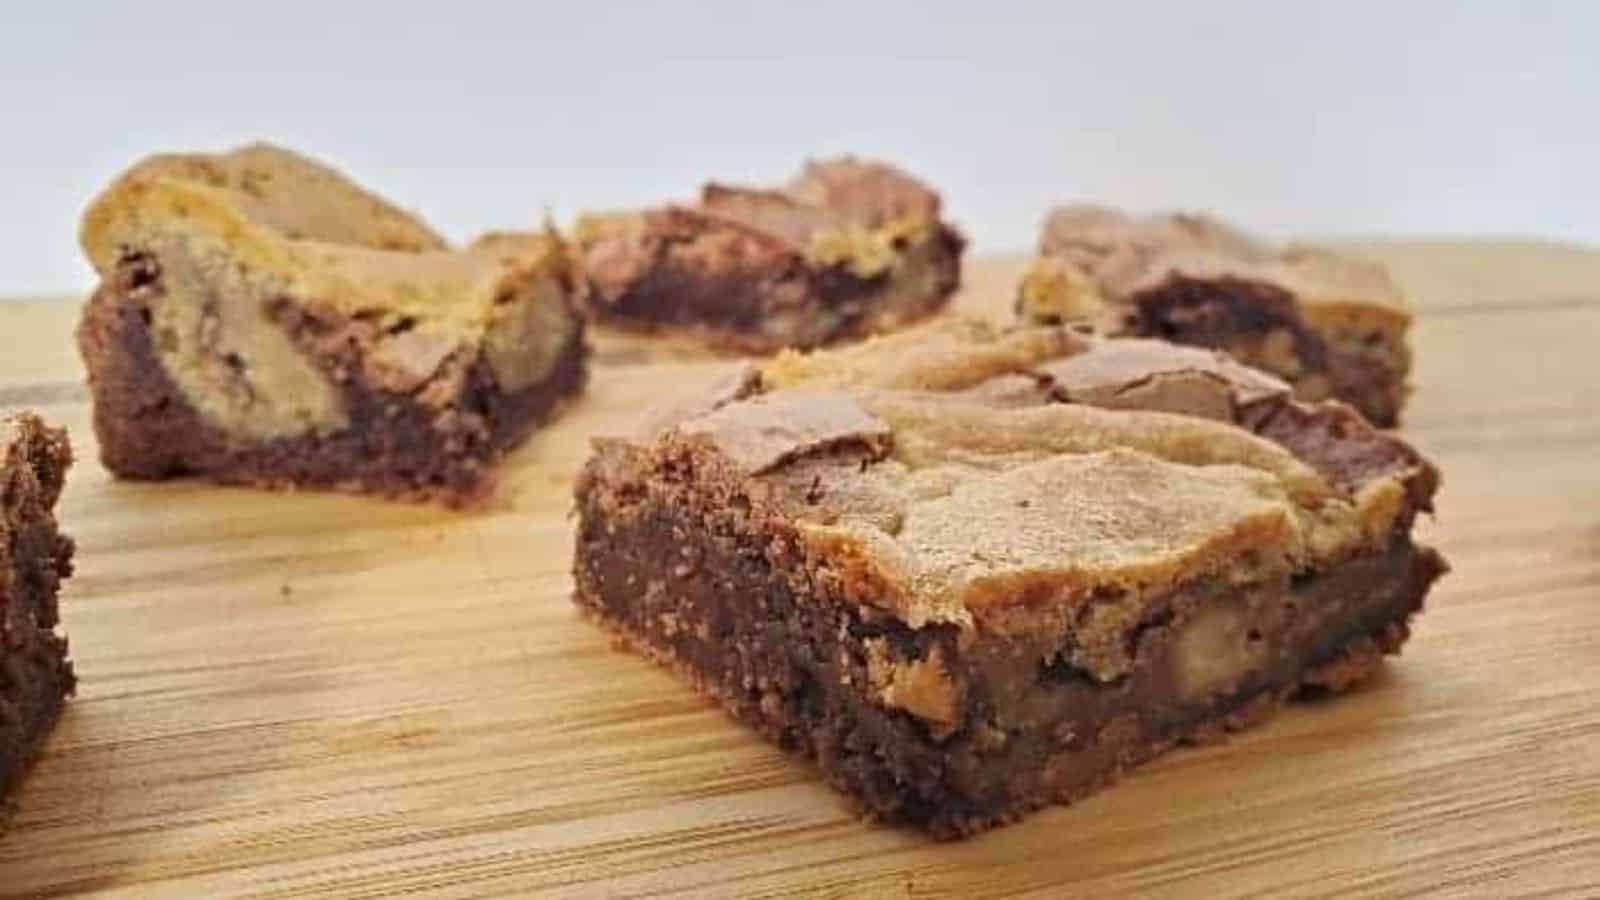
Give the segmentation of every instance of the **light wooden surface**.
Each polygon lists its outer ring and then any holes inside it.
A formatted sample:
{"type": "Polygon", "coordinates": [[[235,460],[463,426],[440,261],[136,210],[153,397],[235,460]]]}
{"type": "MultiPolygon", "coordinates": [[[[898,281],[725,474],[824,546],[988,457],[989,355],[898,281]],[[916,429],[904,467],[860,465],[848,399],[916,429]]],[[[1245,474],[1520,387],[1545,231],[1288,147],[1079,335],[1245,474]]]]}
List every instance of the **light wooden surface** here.
{"type": "MultiPolygon", "coordinates": [[[[84,458],[72,476],[61,516],[79,541],[79,573],[65,591],[65,612],[82,689],[23,793],[10,832],[0,839],[0,895],[53,897],[85,892],[147,896],[373,897],[398,895],[965,896],[1600,896],[1600,254],[1545,244],[1367,244],[1419,292],[1417,392],[1406,431],[1445,471],[1438,521],[1423,526],[1456,566],[1435,591],[1408,650],[1372,685],[1338,701],[1297,707],[1223,745],[1172,753],[1102,794],[961,844],[932,844],[912,833],[860,823],[808,770],[713,711],[668,674],[610,647],[569,608],[569,481],[585,455],[587,433],[704,371],[706,364],[612,365],[595,371],[587,400],[516,455],[492,508],[471,515],[326,494],[274,495],[185,484],[115,484],[97,467],[66,303],[1,306],[0,407],[31,406],[70,428],[84,458]]],[[[1008,298],[1016,261],[977,262],[962,306],[998,309],[1008,298]]]]}

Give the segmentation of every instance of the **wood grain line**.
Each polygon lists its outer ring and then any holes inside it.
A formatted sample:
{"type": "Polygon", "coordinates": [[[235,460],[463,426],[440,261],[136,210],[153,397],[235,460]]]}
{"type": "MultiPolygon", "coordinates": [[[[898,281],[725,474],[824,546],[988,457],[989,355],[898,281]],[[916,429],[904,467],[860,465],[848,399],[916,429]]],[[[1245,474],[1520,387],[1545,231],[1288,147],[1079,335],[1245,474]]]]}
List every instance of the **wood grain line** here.
{"type": "Polygon", "coordinates": [[[1455,318],[1469,316],[1511,314],[1531,315],[1543,312],[1578,309],[1583,310],[1600,309],[1600,296],[1593,295],[1571,296],[1534,296],[1524,299],[1481,300],[1464,305],[1419,306],[1419,310],[1432,318],[1455,318]]]}
{"type": "Polygon", "coordinates": [[[18,408],[87,403],[89,398],[87,387],[81,379],[72,381],[51,381],[19,385],[0,385],[0,407],[18,408]]]}

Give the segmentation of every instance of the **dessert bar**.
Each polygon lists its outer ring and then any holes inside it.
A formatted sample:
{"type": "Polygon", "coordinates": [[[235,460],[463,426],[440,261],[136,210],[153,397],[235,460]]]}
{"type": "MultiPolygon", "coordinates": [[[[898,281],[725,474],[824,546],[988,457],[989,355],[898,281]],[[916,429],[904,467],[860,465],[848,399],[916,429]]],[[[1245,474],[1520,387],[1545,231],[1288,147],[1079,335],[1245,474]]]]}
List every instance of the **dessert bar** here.
{"type": "Polygon", "coordinates": [[[153,479],[192,474],[223,482],[275,487],[312,486],[459,503],[480,497],[489,487],[495,462],[582,387],[585,375],[583,323],[575,302],[576,270],[565,244],[553,233],[492,237],[455,252],[423,224],[320,164],[276,147],[254,146],[223,155],[165,155],[138,164],[97,199],[84,217],[81,241],[101,280],[82,318],[78,336],[94,400],[94,423],[106,467],[124,477],[153,479]]]}
{"type": "Polygon", "coordinates": [[[577,485],[576,604],[628,645],[668,665],[764,736],[815,761],[822,774],[872,814],[951,838],[1009,821],[1042,804],[1074,800],[1169,747],[1243,726],[1296,694],[1345,690],[1401,646],[1430,586],[1446,567],[1439,555],[1410,537],[1415,515],[1431,508],[1437,470],[1401,440],[1376,430],[1345,404],[1300,402],[1283,382],[1217,352],[1152,340],[1095,338],[1065,327],[1031,326],[1005,332],[957,318],[838,351],[781,355],[672,402],[631,431],[600,437],[577,485]]]}
{"type": "Polygon", "coordinates": [[[771,191],[708,183],[696,205],[671,205],[641,212],[585,216],[576,227],[586,272],[585,304],[594,323],[632,331],[663,334],[735,352],[769,353],[785,347],[807,348],[894,329],[942,309],[959,284],[963,238],[940,218],[940,199],[933,191],[890,165],[847,158],[809,163],[796,180],[771,191]]]}

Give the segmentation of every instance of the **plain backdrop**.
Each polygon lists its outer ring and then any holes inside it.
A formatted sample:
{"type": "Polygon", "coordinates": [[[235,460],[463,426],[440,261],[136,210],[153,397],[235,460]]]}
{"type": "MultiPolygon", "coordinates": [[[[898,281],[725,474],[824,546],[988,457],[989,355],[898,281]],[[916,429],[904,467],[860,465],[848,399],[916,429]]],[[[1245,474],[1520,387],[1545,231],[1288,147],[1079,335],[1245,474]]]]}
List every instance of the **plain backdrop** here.
{"type": "Polygon", "coordinates": [[[1051,202],[1084,197],[1140,208],[1210,208],[1268,233],[1509,234],[1600,240],[1600,3],[1338,2],[1059,3],[1033,2],[598,4],[464,3],[19,3],[0,0],[0,295],[82,290],[91,280],[76,247],[76,218],[93,193],[132,159],[154,150],[215,148],[266,137],[324,158],[423,214],[456,239],[482,229],[690,195],[705,177],[766,182],[786,177],[805,156],[850,151],[894,159],[937,185],[979,251],[1026,249],[1051,202]]]}

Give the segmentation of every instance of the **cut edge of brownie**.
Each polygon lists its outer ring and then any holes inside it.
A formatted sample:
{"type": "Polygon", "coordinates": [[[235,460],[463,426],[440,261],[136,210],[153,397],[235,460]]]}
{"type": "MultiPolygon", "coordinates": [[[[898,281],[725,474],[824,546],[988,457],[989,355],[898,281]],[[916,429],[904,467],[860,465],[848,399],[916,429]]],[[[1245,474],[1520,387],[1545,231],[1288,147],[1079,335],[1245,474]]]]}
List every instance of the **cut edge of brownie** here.
{"type": "Polygon", "coordinates": [[[74,542],[58,528],[53,512],[73,457],[65,431],[49,427],[33,415],[24,413],[10,419],[0,418],[0,534],[0,624],[6,640],[0,648],[0,798],[9,797],[26,777],[75,688],[76,680],[66,638],[60,631],[59,585],[73,573],[74,542]]]}
{"type": "MultiPolygon", "coordinates": [[[[734,464],[703,435],[659,431],[655,440],[601,439],[577,486],[579,533],[574,565],[577,605],[623,642],[683,672],[696,687],[773,741],[809,758],[872,816],[920,826],[938,837],[958,837],[1014,819],[1039,806],[1076,799],[1174,743],[1202,741],[1252,722],[1294,695],[1347,690],[1403,644],[1430,585],[1448,567],[1434,550],[1413,544],[1408,532],[1414,513],[1430,508],[1438,471],[1403,443],[1374,429],[1348,406],[1295,402],[1268,380],[1234,387],[1236,424],[1285,448],[1353,495],[1375,482],[1399,481],[1391,531],[1375,545],[1283,581],[1238,582],[1219,574],[1171,585],[1172,596],[1153,604],[1127,634],[1131,653],[1199,653],[1223,631],[1279,661],[1272,666],[1252,666],[1195,695],[1204,702],[1174,712],[1131,700],[1084,722],[1049,721],[1018,726],[992,718],[1031,703],[1036,710],[1075,696],[1091,709],[1100,697],[1157,689],[1163,669],[1147,658],[1120,681],[1106,682],[1057,648],[993,632],[976,639],[949,620],[909,624],[898,609],[866,600],[875,587],[849,559],[839,571],[734,464]],[[1215,612],[1218,603],[1246,604],[1242,612],[1215,612]]],[[[759,376],[747,369],[700,404],[685,404],[668,422],[697,417],[760,391],[759,376]]],[[[807,454],[837,457],[845,470],[877,459],[867,445],[848,442],[815,445],[807,454]]],[[[1224,356],[1200,370],[1206,381],[1229,374],[1224,356]]],[[[1065,399],[1049,383],[1022,387],[1065,399]]],[[[940,365],[937,352],[921,364],[940,365]]]]}
{"type": "Polygon", "coordinates": [[[517,391],[501,391],[495,370],[481,354],[473,358],[459,352],[443,361],[431,383],[459,378],[459,390],[432,407],[419,401],[429,386],[402,390],[369,382],[358,375],[369,367],[361,349],[383,333],[384,324],[285,299],[269,303],[263,313],[334,386],[347,421],[343,428],[261,440],[243,439],[212,423],[187,399],[159,360],[148,307],[162,294],[160,267],[149,256],[131,255],[121,260],[88,301],[77,334],[81,353],[89,365],[94,424],[105,466],[120,477],[149,480],[198,475],[220,483],[275,489],[312,487],[461,506],[481,502],[494,485],[494,465],[581,390],[587,378],[587,350],[581,320],[575,320],[544,377],[517,391]]]}

